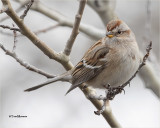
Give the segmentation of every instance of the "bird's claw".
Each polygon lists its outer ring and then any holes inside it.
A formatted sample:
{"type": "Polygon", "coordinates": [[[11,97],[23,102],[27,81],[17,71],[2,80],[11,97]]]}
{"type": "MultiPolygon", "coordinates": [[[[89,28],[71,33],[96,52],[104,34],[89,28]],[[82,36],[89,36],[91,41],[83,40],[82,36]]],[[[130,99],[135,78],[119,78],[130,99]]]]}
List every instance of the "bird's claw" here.
{"type": "Polygon", "coordinates": [[[106,106],[106,101],[109,100],[113,100],[115,96],[116,95],[122,92],[123,91],[125,95],[125,91],[123,87],[124,86],[120,86],[113,88],[111,88],[110,84],[106,85],[104,87],[106,90],[106,96],[102,98],[99,98],[103,96],[99,96],[98,100],[103,100],[103,105],[101,109],[97,111],[94,111],[95,114],[98,115],[102,114],[105,110],[106,106]]]}

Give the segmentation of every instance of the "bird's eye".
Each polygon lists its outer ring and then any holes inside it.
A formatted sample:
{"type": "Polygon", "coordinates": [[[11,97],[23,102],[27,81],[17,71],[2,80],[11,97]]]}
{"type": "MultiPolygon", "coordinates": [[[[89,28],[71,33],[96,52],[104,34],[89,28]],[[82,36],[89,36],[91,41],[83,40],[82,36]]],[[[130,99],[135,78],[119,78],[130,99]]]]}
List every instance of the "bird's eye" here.
{"type": "Polygon", "coordinates": [[[121,34],[123,32],[119,30],[118,29],[118,34],[121,34]]]}

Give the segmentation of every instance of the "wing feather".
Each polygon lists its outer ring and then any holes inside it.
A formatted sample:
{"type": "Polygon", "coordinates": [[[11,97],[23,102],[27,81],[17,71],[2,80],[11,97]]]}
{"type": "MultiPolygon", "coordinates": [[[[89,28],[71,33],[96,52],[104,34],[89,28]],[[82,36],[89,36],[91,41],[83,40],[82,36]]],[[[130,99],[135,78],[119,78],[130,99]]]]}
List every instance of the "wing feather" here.
{"type": "Polygon", "coordinates": [[[109,47],[107,47],[107,45],[100,40],[101,41],[99,41],[88,50],[82,59],[75,67],[72,74],[72,82],[73,86],[75,86],[83,83],[93,78],[101,72],[105,66],[107,62],[108,61],[101,61],[102,57],[103,59],[109,51],[109,47]]]}

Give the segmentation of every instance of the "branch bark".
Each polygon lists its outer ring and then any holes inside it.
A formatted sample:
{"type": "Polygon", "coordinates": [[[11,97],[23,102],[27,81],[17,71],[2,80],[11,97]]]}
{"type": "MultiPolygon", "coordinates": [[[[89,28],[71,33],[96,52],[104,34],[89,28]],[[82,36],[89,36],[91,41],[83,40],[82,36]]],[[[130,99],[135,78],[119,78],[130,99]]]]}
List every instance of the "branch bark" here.
{"type": "MultiPolygon", "coordinates": [[[[21,10],[24,6],[25,5],[26,5],[28,1],[24,1],[15,11],[16,12],[22,11],[21,10]]],[[[0,22],[2,22],[8,19],[9,17],[7,14],[6,16],[0,19],[0,22]]],[[[4,12],[6,11],[5,9],[4,12]]]]}
{"type": "MultiPolygon", "coordinates": [[[[105,110],[102,114],[105,119],[109,124],[112,128],[121,128],[121,126],[114,116],[112,112],[112,110],[109,104],[108,104],[105,110]]],[[[89,99],[91,103],[92,102],[94,104],[97,109],[97,110],[101,110],[103,103],[102,101],[91,99],[89,99]]],[[[95,93],[94,91],[89,88],[83,89],[84,85],[83,85],[81,86],[80,87],[80,88],[83,92],[85,95],[86,96],[88,96],[88,94],[95,93]]]]}
{"type": "Polygon", "coordinates": [[[19,28],[11,27],[10,27],[6,25],[0,25],[1,28],[6,29],[12,30],[20,32],[20,29],[19,28]]]}
{"type": "Polygon", "coordinates": [[[35,0],[30,0],[30,1],[26,7],[26,8],[23,13],[20,17],[20,19],[24,20],[24,19],[32,5],[34,1],[35,0]]]}

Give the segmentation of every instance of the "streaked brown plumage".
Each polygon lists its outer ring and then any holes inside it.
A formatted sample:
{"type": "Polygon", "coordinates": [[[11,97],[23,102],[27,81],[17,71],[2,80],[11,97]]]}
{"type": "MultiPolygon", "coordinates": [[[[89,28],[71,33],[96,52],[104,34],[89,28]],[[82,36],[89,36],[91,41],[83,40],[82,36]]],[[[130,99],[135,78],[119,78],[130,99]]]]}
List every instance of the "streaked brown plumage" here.
{"type": "Polygon", "coordinates": [[[113,20],[107,24],[107,31],[106,37],[103,38],[97,42],[86,52],[84,56],[78,64],[72,69],[64,74],[60,75],[59,78],[54,78],[46,82],[26,90],[24,91],[31,91],[43,86],[61,79],[62,77],[67,79],[68,80],[73,84],[67,92],[68,93],[72,90],[80,85],[80,84],[85,83],[89,86],[96,88],[104,88],[104,85],[110,84],[112,88],[113,87],[116,87],[122,84],[128,80],[134,73],[138,68],[140,62],[139,51],[135,37],[133,33],[130,29],[123,21],[119,20],[113,20]]]}

